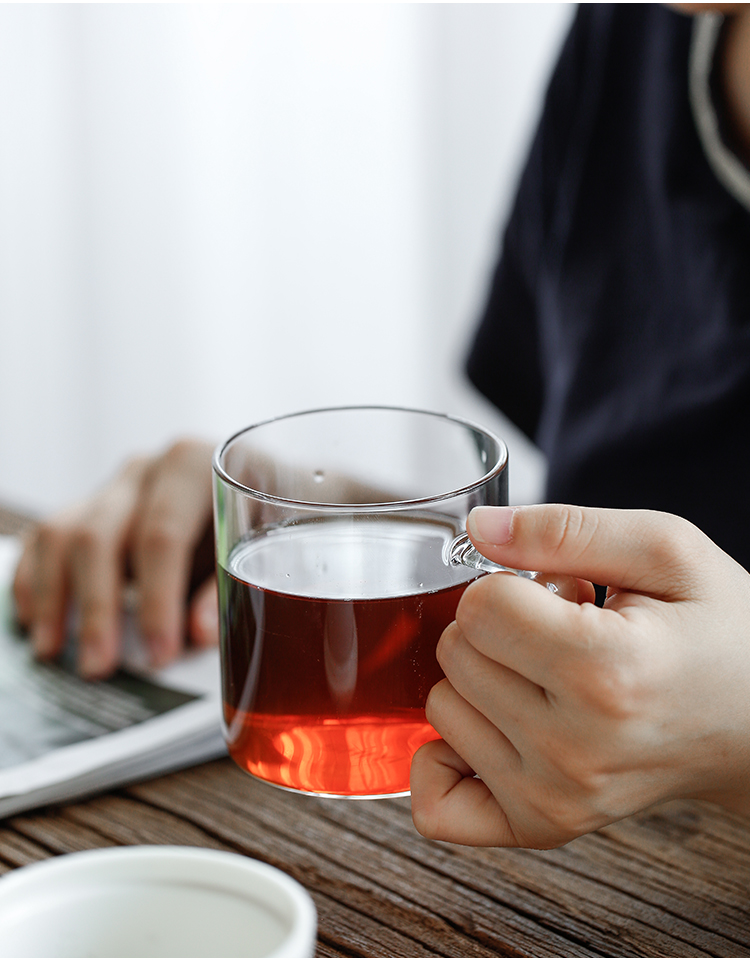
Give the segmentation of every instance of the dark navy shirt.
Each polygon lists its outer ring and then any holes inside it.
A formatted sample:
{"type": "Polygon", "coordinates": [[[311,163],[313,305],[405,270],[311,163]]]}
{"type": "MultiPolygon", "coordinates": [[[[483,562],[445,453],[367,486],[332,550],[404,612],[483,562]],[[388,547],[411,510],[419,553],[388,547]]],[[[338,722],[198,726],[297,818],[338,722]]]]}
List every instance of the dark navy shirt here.
{"type": "Polygon", "coordinates": [[[468,363],[469,376],[478,388],[541,446],[550,461],[547,500],[598,506],[657,509],[677,513],[693,521],[746,568],[750,568],[750,212],[717,181],[699,138],[690,105],[688,72],[693,19],[658,5],[586,5],[581,6],[551,81],[542,117],[505,235],[487,306],[468,363]]]}

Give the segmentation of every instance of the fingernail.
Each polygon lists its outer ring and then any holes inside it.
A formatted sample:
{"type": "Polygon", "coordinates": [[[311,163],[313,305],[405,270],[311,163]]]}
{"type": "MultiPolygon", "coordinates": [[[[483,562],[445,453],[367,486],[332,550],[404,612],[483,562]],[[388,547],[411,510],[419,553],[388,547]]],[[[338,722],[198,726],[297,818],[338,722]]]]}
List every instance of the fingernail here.
{"type": "Polygon", "coordinates": [[[512,536],[511,529],[515,508],[504,506],[483,506],[475,508],[470,512],[467,523],[467,529],[473,540],[492,545],[500,545],[509,542],[512,536]]]}
{"type": "Polygon", "coordinates": [[[32,631],[32,643],[34,654],[37,658],[44,659],[48,658],[53,654],[55,646],[54,632],[49,624],[41,622],[34,623],[32,631]]]}

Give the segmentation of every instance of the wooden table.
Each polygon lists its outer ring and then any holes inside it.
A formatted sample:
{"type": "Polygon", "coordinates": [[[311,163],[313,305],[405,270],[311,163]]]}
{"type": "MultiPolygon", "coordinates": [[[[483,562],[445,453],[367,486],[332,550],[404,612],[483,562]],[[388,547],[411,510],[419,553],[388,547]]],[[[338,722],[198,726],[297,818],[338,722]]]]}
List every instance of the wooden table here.
{"type": "MultiPolygon", "coordinates": [[[[114,845],[183,844],[235,851],[266,861],[293,875],[313,895],[319,914],[319,957],[750,957],[750,822],[702,803],[676,802],[662,805],[549,852],[465,848],[423,840],[412,828],[408,800],[344,801],[303,797],[271,788],[242,774],[229,760],[221,760],[76,803],[37,811],[0,822],[0,872],[62,853],[114,845]]],[[[18,517],[0,510],[0,531],[19,530],[18,517]]]]}

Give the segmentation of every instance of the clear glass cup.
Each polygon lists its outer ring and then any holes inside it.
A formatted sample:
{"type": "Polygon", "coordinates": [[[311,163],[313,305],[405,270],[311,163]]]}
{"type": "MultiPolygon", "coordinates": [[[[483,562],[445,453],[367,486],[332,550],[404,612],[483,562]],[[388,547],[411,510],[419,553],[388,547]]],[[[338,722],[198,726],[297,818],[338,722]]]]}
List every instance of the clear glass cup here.
{"type": "Polygon", "coordinates": [[[467,583],[498,566],[485,561],[471,546],[464,528],[472,507],[508,503],[507,447],[489,431],[463,420],[424,411],[381,407],[351,407],[303,412],[261,423],[239,432],[218,448],[214,458],[214,494],[225,734],[231,756],[248,773],[286,789],[329,796],[378,797],[408,794],[410,760],[420,745],[438,736],[425,719],[424,706],[429,689],[443,676],[435,656],[436,642],[453,617],[467,583]]]}

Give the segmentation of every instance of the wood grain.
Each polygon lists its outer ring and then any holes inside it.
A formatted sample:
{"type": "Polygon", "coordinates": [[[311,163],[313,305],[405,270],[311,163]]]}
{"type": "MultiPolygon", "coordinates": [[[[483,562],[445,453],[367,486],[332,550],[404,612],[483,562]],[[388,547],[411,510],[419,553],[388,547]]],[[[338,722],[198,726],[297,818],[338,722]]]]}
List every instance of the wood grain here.
{"type": "Polygon", "coordinates": [[[656,808],[550,852],[464,848],[425,841],[414,832],[407,801],[342,801],[299,796],[272,788],[246,776],[225,759],[89,800],[13,818],[0,825],[0,871],[61,853],[116,844],[186,844],[235,851],[266,861],[290,873],[309,889],[319,910],[319,956],[332,957],[750,957],[750,823],[708,806],[679,801],[656,808]]]}

